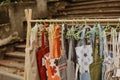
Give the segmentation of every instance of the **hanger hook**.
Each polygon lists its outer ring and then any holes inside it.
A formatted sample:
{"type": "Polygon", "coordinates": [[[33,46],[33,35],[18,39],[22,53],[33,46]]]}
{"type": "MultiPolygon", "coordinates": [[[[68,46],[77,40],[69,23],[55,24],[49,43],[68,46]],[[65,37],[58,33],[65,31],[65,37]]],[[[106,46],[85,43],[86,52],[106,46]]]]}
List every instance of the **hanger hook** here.
{"type": "Polygon", "coordinates": [[[87,25],[87,21],[85,19],[84,21],[85,27],[87,25]]]}

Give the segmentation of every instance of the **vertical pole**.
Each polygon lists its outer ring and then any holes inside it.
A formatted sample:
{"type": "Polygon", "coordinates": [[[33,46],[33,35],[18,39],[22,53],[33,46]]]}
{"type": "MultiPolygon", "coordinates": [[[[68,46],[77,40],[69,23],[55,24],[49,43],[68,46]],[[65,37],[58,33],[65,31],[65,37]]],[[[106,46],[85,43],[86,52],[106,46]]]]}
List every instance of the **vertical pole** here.
{"type": "MultiPolygon", "coordinates": [[[[26,36],[26,49],[29,48],[30,45],[30,30],[31,30],[31,23],[30,21],[32,17],[32,9],[25,9],[25,17],[26,17],[26,21],[27,21],[27,36],[26,36]]],[[[28,78],[29,76],[27,76],[27,71],[26,68],[24,68],[24,80],[28,80],[28,78]]],[[[28,56],[29,55],[29,53],[27,53],[27,51],[25,51],[25,63],[27,62],[26,58],[30,58],[30,56],[28,56]],[[28,54],[28,55],[27,54],[28,54]]],[[[25,64],[25,65],[27,65],[25,64]]]]}
{"type": "Polygon", "coordinates": [[[30,22],[32,15],[32,9],[25,9],[25,14],[27,22],[27,31],[26,44],[26,48],[30,47],[29,46],[30,40],[29,41],[30,37],[30,33],[31,27],[31,22],[30,22]]]}

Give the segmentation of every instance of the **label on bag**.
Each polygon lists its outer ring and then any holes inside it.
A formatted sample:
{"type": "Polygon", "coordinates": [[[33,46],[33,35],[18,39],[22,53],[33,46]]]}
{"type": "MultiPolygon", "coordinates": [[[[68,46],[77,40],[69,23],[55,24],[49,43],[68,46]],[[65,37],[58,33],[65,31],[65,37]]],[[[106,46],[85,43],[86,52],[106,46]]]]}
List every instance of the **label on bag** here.
{"type": "Polygon", "coordinates": [[[45,66],[45,58],[42,58],[42,66],[45,66]]]}

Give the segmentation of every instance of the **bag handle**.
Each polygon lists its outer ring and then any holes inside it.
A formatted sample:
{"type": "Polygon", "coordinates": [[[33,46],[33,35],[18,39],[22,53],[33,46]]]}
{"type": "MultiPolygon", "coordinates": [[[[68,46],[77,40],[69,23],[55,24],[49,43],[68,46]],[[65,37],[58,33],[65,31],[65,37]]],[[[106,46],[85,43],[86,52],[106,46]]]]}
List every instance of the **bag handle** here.
{"type": "Polygon", "coordinates": [[[99,40],[100,43],[99,44],[100,48],[99,46],[100,56],[100,58],[102,58],[104,54],[103,53],[103,44],[102,31],[103,31],[101,26],[102,25],[98,24],[98,28],[99,40]]]}
{"type": "Polygon", "coordinates": [[[109,53],[108,50],[108,46],[106,33],[107,32],[103,31],[103,36],[104,34],[103,41],[103,46],[104,58],[107,58],[109,53]]]}
{"type": "MultiPolygon", "coordinates": [[[[73,53],[74,49],[73,51],[74,47],[74,40],[73,35],[70,39],[69,44],[68,58],[69,62],[72,58],[72,55],[74,52],[73,53]]],[[[74,30],[74,26],[72,26],[71,30],[73,31],[74,30]]]]}
{"type": "Polygon", "coordinates": [[[113,57],[115,57],[117,52],[116,50],[117,42],[117,34],[115,29],[112,29],[112,33],[113,33],[112,39],[113,51],[113,57]]]}
{"type": "MultiPolygon", "coordinates": [[[[94,24],[93,28],[91,28],[91,39],[93,50],[93,59],[95,60],[92,60],[96,62],[97,58],[98,51],[96,54],[96,50],[95,47],[97,47],[96,44],[96,34],[99,34],[100,44],[102,43],[102,39],[101,34],[102,30],[100,24],[94,24]],[[96,28],[98,28],[98,33],[96,32],[95,31],[96,28]]],[[[103,50],[103,46],[101,44],[99,49],[102,50],[103,50]]],[[[101,51],[100,55],[102,58],[103,53],[101,51]]]]}
{"type": "Polygon", "coordinates": [[[42,43],[42,47],[45,47],[45,30],[44,29],[40,32],[42,32],[41,39],[42,43]]]}
{"type": "Polygon", "coordinates": [[[119,64],[120,60],[120,32],[118,33],[117,44],[117,55],[119,59],[119,60],[118,64],[119,63],[118,65],[120,69],[120,62],[119,64]]]}
{"type": "Polygon", "coordinates": [[[120,46],[119,48],[120,44],[120,32],[118,33],[117,44],[117,56],[120,56],[120,46]]]}

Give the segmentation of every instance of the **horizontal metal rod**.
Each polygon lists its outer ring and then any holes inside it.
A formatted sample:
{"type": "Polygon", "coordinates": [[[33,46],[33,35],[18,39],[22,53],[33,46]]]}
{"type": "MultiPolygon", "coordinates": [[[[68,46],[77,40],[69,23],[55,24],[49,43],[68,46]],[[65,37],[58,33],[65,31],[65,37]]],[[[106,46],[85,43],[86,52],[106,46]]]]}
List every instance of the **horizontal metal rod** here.
{"type": "Polygon", "coordinates": [[[65,20],[59,19],[61,20],[57,19],[53,19],[47,20],[49,19],[43,20],[27,20],[30,22],[120,22],[120,18],[116,19],[77,19],[65,20]]]}

